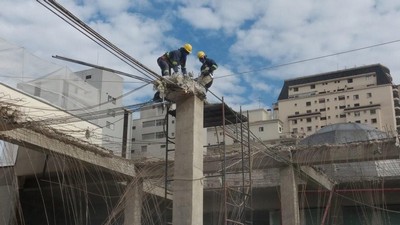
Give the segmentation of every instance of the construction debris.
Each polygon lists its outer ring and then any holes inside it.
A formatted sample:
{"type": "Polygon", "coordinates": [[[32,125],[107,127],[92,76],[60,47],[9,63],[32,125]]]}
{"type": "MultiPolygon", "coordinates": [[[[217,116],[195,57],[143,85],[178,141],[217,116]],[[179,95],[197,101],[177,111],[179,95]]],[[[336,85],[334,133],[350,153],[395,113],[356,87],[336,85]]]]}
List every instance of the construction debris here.
{"type": "Polygon", "coordinates": [[[189,76],[183,75],[180,73],[175,73],[170,76],[165,76],[160,80],[153,81],[154,85],[154,90],[158,91],[160,99],[171,99],[171,95],[176,93],[183,94],[193,93],[203,100],[206,98],[206,91],[204,87],[199,83],[193,79],[193,74],[189,72],[189,76]]]}

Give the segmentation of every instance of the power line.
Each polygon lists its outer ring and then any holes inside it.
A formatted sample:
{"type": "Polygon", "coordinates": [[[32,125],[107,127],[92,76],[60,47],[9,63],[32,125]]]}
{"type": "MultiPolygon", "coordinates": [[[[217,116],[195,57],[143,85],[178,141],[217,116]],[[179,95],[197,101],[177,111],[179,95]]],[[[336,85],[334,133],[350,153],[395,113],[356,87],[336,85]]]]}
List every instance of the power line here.
{"type": "Polygon", "coordinates": [[[249,73],[266,70],[282,67],[286,66],[305,62],[335,56],[349,53],[353,52],[367,49],[381,46],[395,43],[400,42],[400,38],[396,40],[390,41],[368,46],[358,48],[344,51],[316,57],[290,62],[271,66],[257,69],[253,70],[247,71],[231,74],[215,77],[214,79],[224,78],[225,77],[232,76],[249,73]]]}

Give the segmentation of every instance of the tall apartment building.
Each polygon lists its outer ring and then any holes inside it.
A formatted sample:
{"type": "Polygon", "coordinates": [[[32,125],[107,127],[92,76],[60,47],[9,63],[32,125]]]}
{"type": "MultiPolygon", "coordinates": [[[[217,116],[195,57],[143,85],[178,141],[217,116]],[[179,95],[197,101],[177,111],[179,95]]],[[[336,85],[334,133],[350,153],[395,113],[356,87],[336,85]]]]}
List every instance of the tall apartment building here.
{"type": "MultiPolygon", "coordinates": [[[[166,128],[165,119],[166,112],[161,103],[147,106],[140,111],[140,118],[133,120],[132,133],[132,157],[142,157],[160,159],[165,158],[166,146],[166,128]]],[[[249,110],[249,119],[251,136],[256,137],[260,140],[266,141],[277,140],[281,138],[283,127],[281,120],[273,119],[271,111],[263,109],[256,109],[254,110],[249,110]]],[[[223,139],[222,138],[223,133],[222,128],[217,126],[218,127],[212,127],[204,128],[205,135],[207,138],[205,141],[204,146],[213,146],[222,143],[223,139]]],[[[168,137],[173,141],[175,134],[175,124],[176,118],[170,116],[168,122],[168,137]]],[[[230,125],[232,130],[239,136],[240,131],[240,125],[230,125]]],[[[234,143],[233,139],[227,136],[226,135],[225,142],[226,145],[230,145],[234,143]]],[[[175,148],[173,144],[169,143],[168,147],[169,151],[175,148]]],[[[242,113],[247,117],[247,112],[242,113]]],[[[173,152],[169,156],[173,157],[173,152]]]]}
{"type": "Polygon", "coordinates": [[[330,124],[351,122],[369,124],[377,129],[395,134],[398,128],[400,112],[398,93],[397,87],[393,85],[389,69],[382,65],[378,64],[324,73],[287,80],[284,81],[284,85],[278,98],[278,102],[274,104],[274,111],[283,122],[284,126],[284,131],[306,136],[312,134],[321,128],[330,124]],[[395,111],[395,107],[399,115],[396,118],[395,111]]]}
{"type": "MultiPolygon", "coordinates": [[[[32,81],[20,83],[16,86],[25,92],[43,99],[71,113],[100,126],[103,130],[102,142],[102,146],[112,151],[117,155],[122,155],[124,120],[122,99],[118,98],[123,94],[123,79],[119,76],[110,72],[97,69],[89,69],[73,73],[67,69],[57,71],[32,81]]],[[[131,115],[129,115],[127,127],[131,127],[131,115]]],[[[129,138],[131,134],[125,135],[129,138]]],[[[131,128],[126,130],[130,132],[131,128]]]]}

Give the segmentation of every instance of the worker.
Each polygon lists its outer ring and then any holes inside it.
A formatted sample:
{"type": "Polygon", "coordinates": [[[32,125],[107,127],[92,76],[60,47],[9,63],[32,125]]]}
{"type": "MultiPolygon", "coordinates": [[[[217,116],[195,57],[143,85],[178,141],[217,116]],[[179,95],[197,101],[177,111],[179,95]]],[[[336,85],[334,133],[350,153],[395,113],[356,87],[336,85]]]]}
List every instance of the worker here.
{"type": "Polygon", "coordinates": [[[204,51],[199,51],[197,54],[197,56],[199,60],[202,64],[201,69],[201,73],[199,77],[197,79],[198,82],[205,87],[206,91],[210,88],[213,82],[213,73],[218,67],[218,66],[214,60],[210,58],[208,58],[204,51]]]}
{"type": "Polygon", "coordinates": [[[161,72],[162,76],[167,76],[171,75],[171,68],[173,69],[174,73],[178,73],[179,71],[179,66],[180,66],[182,74],[187,75],[186,67],[186,63],[187,55],[191,53],[192,51],[192,46],[187,43],[177,50],[172,50],[174,51],[167,52],[157,59],[157,62],[160,68],[161,68],[161,72]]]}

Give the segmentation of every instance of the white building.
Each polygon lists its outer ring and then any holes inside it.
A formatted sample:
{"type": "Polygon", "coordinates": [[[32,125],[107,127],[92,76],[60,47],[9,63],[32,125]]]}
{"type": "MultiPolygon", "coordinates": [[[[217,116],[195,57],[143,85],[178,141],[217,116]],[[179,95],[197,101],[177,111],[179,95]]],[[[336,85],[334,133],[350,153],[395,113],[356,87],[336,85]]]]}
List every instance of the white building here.
{"type": "MultiPolygon", "coordinates": [[[[166,140],[166,119],[166,109],[164,109],[162,103],[157,105],[147,106],[140,111],[140,119],[133,120],[132,141],[132,157],[142,157],[160,159],[165,158],[167,145],[166,140]]],[[[271,141],[280,139],[282,136],[283,125],[281,121],[272,118],[272,114],[271,111],[263,109],[249,110],[250,132],[260,140],[265,141],[271,141]]],[[[207,138],[204,144],[206,146],[213,146],[222,143],[223,130],[220,126],[204,128],[207,138]]],[[[175,137],[175,117],[169,116],[168,125],[168,136],[171,141],[168,146],[169,151],[174,149],[173,141],[175,137]]],[[[237,135],[240,135],[240,125],[236,124],[237,125],[229,125],[229,129],[237,135]]],[[[230,145],[235,142],[233,138],[226,136],[225,139],[225,144],[230,145]]],[[[247,116],[246,111],[243,116],[247,116]]],[[[168,155],[173,157],[173,153],[168,155]]]]}
{"type": "MultiPolygon", "coordinates": [[[[141,158],[141,157],[158,159],[165,158],[166,150],[167,146],[166,139],[167,124],[166,123],[166,114],[167,110],[163,104],[155,104],[143,107],[140,111],[140,118],[133,120],[132,124],[131,155],[134,158],[141,158]]],[[[168,136],[172,141],[175,137],[175,117],[169,116],[168,123],[168,136]]],[[[173,143],[168,143],[168,149],[172,150],[176,148],[173,143]]]]}
{"type": "MultiPolygon", "coordinates": [[[[121,155],[123,147],[124,113],[125,111],[122,104],[122,98],[118,98],[123,95],[123,79],[119,76],[113,73],[97,69],[90,69],[73,73],[66,69],[64,69],[42,77],[32,81],[20,83],[16,86],[20,89],[30,94],[44,99],[53,104],[62,108],[71,113],[96,124],[103,130],[102,146],[113,151],[117,155],[121,155]]],[[[127,139],[129,139],[131,130],[129,129],[131,120],[131,114],[129,111],[128,126],[124,129],[127,129],[127,139]]]]}

